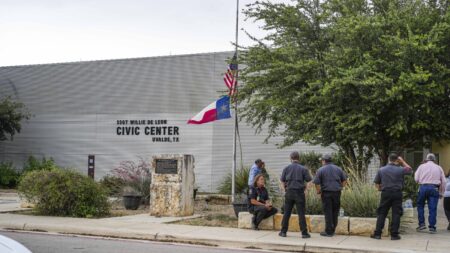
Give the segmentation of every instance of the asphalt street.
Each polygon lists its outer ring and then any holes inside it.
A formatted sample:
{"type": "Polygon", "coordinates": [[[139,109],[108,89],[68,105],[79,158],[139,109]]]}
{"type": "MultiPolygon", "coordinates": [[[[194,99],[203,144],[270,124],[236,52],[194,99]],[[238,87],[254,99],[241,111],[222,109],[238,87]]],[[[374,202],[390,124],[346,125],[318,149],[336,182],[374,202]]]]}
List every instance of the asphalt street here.
{"type": "Polygon", "coordinates": [[[256,250],[243,250],[227,249],[194,245],[176,244],[134,240],[112,239],[105,238],[77,236],[36,233],[0,231],[0,234],[16,240],[25,246],[34,253],[150,253],[165,253],[169,252],[196,253],[238,253],[261,252],[256,250]]]}

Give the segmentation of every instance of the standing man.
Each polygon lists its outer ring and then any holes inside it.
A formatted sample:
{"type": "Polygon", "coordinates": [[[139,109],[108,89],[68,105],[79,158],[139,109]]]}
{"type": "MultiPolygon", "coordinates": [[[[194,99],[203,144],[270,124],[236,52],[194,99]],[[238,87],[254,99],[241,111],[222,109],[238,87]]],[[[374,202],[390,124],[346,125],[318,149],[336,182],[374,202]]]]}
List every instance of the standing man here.
{"type": "Polygon", "coordinates": [[[282,189],[285,193],[285,200],[284,213],[282,221],[282,228],[278,236],[285,237],[288,230],[289,222],[290,217],[295,204],[297,210],[300,229],[302,233],[302,238],[309,238],[311,237],[308,232],[307,227],[305,216],[305,193],[306,183],[311,181],[311,176],[307,168],[299,164],[299,153],[295,151],[290,154],[291,164],[284,169],[281,176],[281,185],[282,189]]]}
{"type": "Polygon", "coordinates": [[[419,191],[417,201],[417,205],[419,225],[416,230],[420,232],[426,230],[424,211],[425,201],[428,205],[429,215],[428,219],[429,223],[429,233],[436,233],[436,222],[437,208],[438,202],[440,197],[442,197],[445,191],[446,181],[445,175],[443,170],[440,166],[435,163],[436,158],[433,153],[428,154],[424,163],[420,165],[415,173],[415,180],[419,185],[419,191]]]}
{"type": "Polygon", "coordinates": [[[377,210],[377,222],[375,231],[371,238],[376,239],[381,239],[382,231],[384,227],[386,218],[390,209],[392,208],[391,236],[391,240],[400,240],[399,232],[400,220],[403,212],[402,207],[402,202],[403,194],[402,194],[404,183],[404,176],[412,174],[412,169],[402,158],[395,153],[389,154],[389,163],[378,171],[374,180],[377,189],[381,191],[381,198],[379,206],[377,210]]]}
{"type": "Polygon", "coordinates": [[[253,186],[256,175],[261,174],[263,169],[264,169],[264,163],[261,159],[257,159],[251,168],[249,172],[248,184],[249,188],[249,189],[253,186]]]}
{"type": "Polygon", "coordinates": [[[325,217],[326,226],[325,231],[320,233],[321,236],[331,237],[334,236],[336,227],[337,227],[340,207],[340,202],[341,192],[342,188],[346,185],[347,176],[340,167],[337,166],[332,163],[332,156],[326,154],[321,157],[322,166],[317,172],[314,179],[313,183],[315,184],[317,193],[321,195],[323,210],[325,217]]]}

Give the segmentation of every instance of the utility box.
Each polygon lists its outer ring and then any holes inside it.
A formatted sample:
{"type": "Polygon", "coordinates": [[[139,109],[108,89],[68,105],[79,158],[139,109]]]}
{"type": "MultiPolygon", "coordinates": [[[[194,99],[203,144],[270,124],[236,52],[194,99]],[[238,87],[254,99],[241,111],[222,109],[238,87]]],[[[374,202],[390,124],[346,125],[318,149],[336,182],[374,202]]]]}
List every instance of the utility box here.
{"type": "Polygon", "coordinates": [[[194,214],[194,186],[195,182],[194,169],[194,158],[192,155],[180,154],[165,154],[163,155],[157,155],[152,157],[152,178],[150,188],[150,215],[155,216],[190,216],[194,214]]]}

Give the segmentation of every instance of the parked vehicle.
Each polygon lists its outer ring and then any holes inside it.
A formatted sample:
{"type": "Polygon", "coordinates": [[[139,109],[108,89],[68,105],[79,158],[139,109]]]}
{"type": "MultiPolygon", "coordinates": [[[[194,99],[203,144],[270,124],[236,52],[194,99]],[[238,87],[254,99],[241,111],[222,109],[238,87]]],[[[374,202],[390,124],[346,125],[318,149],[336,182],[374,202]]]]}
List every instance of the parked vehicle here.
{"type": "Polygon", "coordinates": [[[5,253],[33,253],[24,246],[18,242],[8,237],[1,235],[0,236],[0,252],[5,253]]]}

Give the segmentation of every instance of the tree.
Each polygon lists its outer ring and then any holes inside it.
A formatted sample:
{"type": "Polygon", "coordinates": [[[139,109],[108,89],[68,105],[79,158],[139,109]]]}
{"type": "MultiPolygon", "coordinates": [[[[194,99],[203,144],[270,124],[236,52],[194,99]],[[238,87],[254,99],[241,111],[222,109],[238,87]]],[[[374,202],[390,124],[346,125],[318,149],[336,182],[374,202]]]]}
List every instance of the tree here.
{"type": "Polygon", "coordinates": [[[399,151],[425,141],[450,139],[450,13],[447,1],[393,0],[330,0],[326,1],[312,0],[296,0],[291,4],[264,2],[258,1],[247,6],[245,13],[247,18],[262,22],[262,28],[268,32],[267,36],[259,38],[252,37],[257,44],[242,50],[240,62],[245,66],[240,75],[244,85],[240,88],[241,115],[259,131],[267,125],[269,129],[268,138],[277,135],[284,136],[283,146],[291,145],[299,141],[327,146],[335,143],[356,167],[364,170],[375,153],[382,164],[386,163],[390,151],[399,151]]]}
{"type": "Polygon", "coordinates": [[[7,140],[10,136],[11,140],[16,133],[20,133],[21,129],[21,124],[22,120],[30,118],[30,114],[22,103],[14,101],[8,97],[0,100],[0,141],[7,140]]]}

